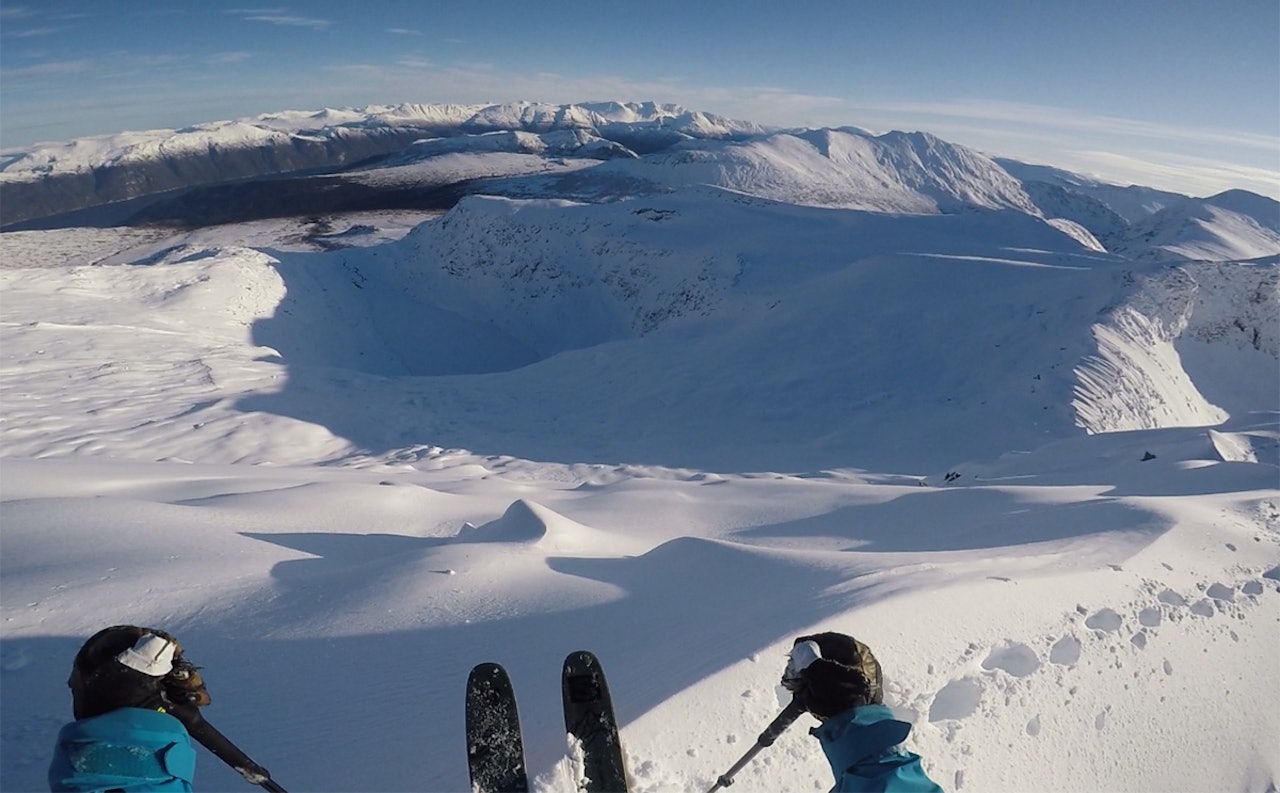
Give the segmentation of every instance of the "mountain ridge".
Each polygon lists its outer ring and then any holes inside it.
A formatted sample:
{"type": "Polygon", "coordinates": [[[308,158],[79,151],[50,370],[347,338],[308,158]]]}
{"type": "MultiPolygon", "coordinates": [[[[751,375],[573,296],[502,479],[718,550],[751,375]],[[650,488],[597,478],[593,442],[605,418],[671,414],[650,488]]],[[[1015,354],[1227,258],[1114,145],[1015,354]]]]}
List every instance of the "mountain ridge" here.
{"type": "Polygon", "coordinates": [[[1049,220],[1092,247],[1160,261],[1253,259],[1280,253],[1280,215],[1273,200],[1240,190],[1203,200],[1138,186],[1114,185],[1059,169],[987,156],[924,132],[872,133],[860,128],[774,129],[661,103],[594,102],[566,105],[520,102],[496,105],[388,105],[346,110],[288,111],[173,130],[129,133],[7,151],[0,160],[0,202],[5,230],[83,225],[204,226],[270,217],[311,216],[375,209],[447,210],[465,195],[485,194],[595,202],[708,186],[784,203],[889,213],[928,214],[1005,208],[1049,220]]]}

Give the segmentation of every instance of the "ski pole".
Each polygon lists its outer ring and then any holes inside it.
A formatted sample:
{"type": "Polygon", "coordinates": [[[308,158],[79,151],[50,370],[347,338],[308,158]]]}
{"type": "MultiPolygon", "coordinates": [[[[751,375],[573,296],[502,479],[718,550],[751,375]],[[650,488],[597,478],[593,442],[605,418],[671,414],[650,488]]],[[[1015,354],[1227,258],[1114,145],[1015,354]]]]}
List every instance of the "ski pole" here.
{"type": "Polygon", "coordinates": [[[727,771],[719,777],[716,783],[707,793],[712,793],[733,784],[734,776],[752,760],[759,752],[773,744],[776,740],[805,710],[794,698],[765,729],[759,736],[754,746],[749,750],[727,771]]]}
{"type": "Polygon", "coordinates": [[[183,722],[191,736],[212,753],[236,771],[247,781],[273,793],[287,793],[284,788],[271,779],[269,771],[256,763],[208,722],[204,718],[197,708],[193,707],[178,706],[169,708],[169,712],[183,722]]]}

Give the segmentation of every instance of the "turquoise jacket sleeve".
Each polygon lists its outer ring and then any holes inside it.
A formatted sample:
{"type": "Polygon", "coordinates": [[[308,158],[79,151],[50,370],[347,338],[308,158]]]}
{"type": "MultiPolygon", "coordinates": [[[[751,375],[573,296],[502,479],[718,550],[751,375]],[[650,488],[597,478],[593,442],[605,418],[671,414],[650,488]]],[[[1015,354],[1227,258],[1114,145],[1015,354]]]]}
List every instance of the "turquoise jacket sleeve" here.
{"type": "Polygon", "coordinates": [[[196,755],[188,734],[181,721],[166,713],[134,708],[122,708],[94,717],[66,724],[59,733],[48,775],[50,790],[83,793],[94,791],[120,790],[126,793],[174,792],[191,793],[196,755]]]}
{"type": "Polygon", "coordinates": [[[898,746],[910,732],[911,724],[895,720],[890,710],[882,705],[868,705],[855,708],[828,719],[810,732],[818,739],[835,775],[836,783],[832,793],[942,793],[942,789],[925,775],[918,755],[902,750],[898,746]]]}

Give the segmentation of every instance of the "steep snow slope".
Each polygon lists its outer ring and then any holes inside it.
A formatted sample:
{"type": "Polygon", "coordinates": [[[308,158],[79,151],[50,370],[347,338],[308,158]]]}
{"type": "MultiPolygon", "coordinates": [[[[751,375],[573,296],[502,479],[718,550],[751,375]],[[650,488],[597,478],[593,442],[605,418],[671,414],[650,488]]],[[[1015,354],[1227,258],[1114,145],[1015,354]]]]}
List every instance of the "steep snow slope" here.
{"type": "Polygon", "coordinates": [[[1128,229],[1130,223],[1097,198],[1051,183],[1036,181],[1022,181],[1022,186],[1037,207],[1046,217],[1071,220],[1089,230],[1102,244],[1115,244],[1128,229]]]}
{"type": "Polygon", "coordinates": [[[1094,330],[1100,352],[1078,367],[1080,382],[1075,403],[1080,424],[1092,433],[1172,426],[1216,425],[1231,415],[1245,415],[1280,398],[1280,331],[1274,319],[1280,314],[1280,269],[1276,265],[1187,264],[1154,272],[1138,281],[1123,301],[1094,330]]]}

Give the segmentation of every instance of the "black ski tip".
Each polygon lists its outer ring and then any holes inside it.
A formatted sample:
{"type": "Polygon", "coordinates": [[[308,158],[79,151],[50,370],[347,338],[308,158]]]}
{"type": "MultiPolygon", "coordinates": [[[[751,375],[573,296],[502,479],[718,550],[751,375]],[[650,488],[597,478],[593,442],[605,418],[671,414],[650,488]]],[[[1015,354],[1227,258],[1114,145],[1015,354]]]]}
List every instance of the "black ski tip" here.
{"type": "Polygon", "coordinates": [[[475,665],[470,672],[468,679],[469,683],[489,680],[502,679],[508,677],[506,670],[499,664],[491,662],[486,662],[475,665]]]}
{"type": "Polygon", "coordinates": [[[581,650],[569,654],[564,661],[562,678],[563,700],[566,732],[580,743],[582,754],[582,768],[578,788],[581,793],[625,793],[628,789],[624,758],[615,715],[605,675],[597,657],[590,651],[581,650]]]}
{"type": "Polygon", "coordinates": [[[482,663],[473,667],[467,682],[465,721],[468,765],[473,793],[528,793],[528,781],[523,755],[523,744],[515,695],[508,673],[500,664],[482,663]]]}
{"type": "Polygon", "coordinates": [[[587,671],[599,669],[601,665],[598,658],[593,652],[586,650],[578,650],[566,655],[563,666],[566,670],[571,669],[587,671]]]}

